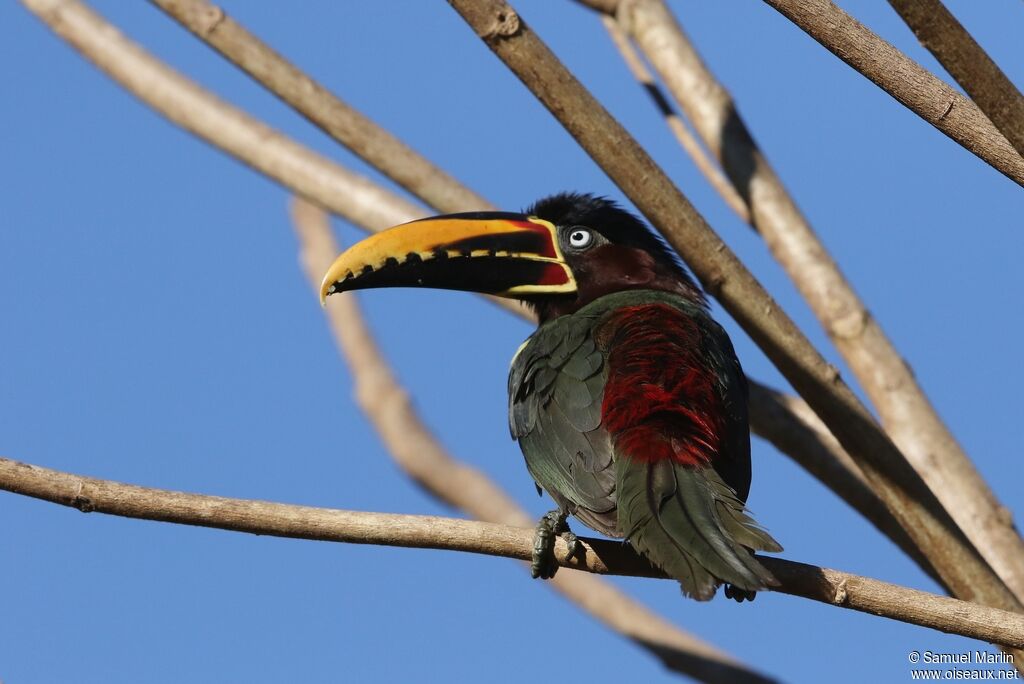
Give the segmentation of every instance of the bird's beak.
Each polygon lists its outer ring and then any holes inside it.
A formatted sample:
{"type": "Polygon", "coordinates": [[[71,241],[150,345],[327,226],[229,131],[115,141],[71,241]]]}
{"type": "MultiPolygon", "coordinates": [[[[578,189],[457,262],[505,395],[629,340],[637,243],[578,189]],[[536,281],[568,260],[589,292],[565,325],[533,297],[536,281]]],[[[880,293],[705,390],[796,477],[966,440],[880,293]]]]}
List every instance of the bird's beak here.
{"type": "Polygon", "coordinates": [[[556,228],[550,222],[531,216],[493,212],[478,212],[435,217],[399,225],[372,236],[354,245],[335,260],[324,277],[320,292],[322,304],[330,294],[350,290],[385,287],[422,287],[471,291],[517,298],[576,291],[576,282],[559,246],[556,228]]]}

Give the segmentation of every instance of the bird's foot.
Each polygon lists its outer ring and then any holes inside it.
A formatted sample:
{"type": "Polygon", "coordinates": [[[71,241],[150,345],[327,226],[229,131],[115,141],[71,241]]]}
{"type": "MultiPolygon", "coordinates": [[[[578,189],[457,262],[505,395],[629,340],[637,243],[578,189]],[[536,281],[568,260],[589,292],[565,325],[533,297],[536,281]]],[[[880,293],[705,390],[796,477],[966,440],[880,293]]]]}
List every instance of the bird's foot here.
{"type": "Polygon", "coordinates": [[[558,564],[555,558],[554,550],[556,536],[561,535],[568,545],[568,555],[571,557],[576,555],[580,548],[580,543],[578,538],[570,529],[566,521],[569,512],[556,509],[544,515],[539,521],[535,531],[531,568],[531,574],[533,578],[549,579],[554,576],[558,568],[558,564]]]}
{"type": "Polygon", "coordinates": [[[724,586],[724,593],[725,597],[730,598],[740,603],[747,601],[753,601],[756,596],[756,592],[742,589],[727,583],[724,586]]]}

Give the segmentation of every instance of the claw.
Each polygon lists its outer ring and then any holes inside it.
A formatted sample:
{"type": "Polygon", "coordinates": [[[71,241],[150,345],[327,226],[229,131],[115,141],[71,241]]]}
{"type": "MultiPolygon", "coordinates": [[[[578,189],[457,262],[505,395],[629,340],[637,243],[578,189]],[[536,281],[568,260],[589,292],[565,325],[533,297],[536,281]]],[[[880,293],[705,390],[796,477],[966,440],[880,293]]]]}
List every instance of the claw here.
{"type": "Polygon", "coordinates": [[[570,556],[575,554],[579,549],[579,540],[570,532],[566,522],[567,512],[557,509],[544,515],[538,523],[535,533],[531,567],[531,574],[533,578],[549,579],[554,576],[558,568],[554,555],[555,537],[560,534],[566,534],[566,540],[570,547],[570,556]]]}
{"type": "Polygon", "coordinates": [[[748,591],[734,586],[730,584],[725,584],[724,589],[724,594],[727,598],[731,598],[739,603],[746,601],[753,601],[756,596],[756,592],[752,591],[748,591]]]}
{"type": "Polygon", "coordinates": [[[576,534],[570,531],[567,526],[562,536],[566,542],[568,547],[567,554],[568,558],[573,558],[577,556],[582,549],[582,544],[576,534]]]}

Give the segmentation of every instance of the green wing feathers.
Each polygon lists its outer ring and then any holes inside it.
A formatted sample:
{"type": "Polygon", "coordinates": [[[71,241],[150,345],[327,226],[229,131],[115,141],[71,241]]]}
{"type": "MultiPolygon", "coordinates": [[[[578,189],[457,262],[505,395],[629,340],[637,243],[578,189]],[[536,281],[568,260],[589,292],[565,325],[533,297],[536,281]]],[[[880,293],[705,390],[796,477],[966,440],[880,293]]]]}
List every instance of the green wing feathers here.
{"type": "Polygon", "coordinates": [[[509,375],[509,414],[512,436],[520,442],[532,478],[564,509],[592,528],[614,537],[627,537],[638,552],[680,582],[685,594],[708,601],[723,582],[744,596],[778,583],[754,557],[751,551],[781,551],[780,546],[747,513],[744,504],[750,480],[749,439],[744,377],[727,336],[703,309],[677,295],[639,290],[607,295],[575,313],[543,324],[514,358],[509,375]]]}
{"type": "Polygon", "coordinates": [[[712,468],[687,466],[666,461],[644,462],[617,454],[616,461],[619,524],[634,548],[656,566],[680,582],[684,594],[699,600],[710,600],[722,581],[748,593],[778,585],[777,580],[752,555],[751,550],[781,552],[781,546],[748,515],[743,504],[712,468]]]}
{"type": "Polygon", "coordinates": [[[604,358],[592,337],[593,321],[584,317],[566,316],[550,323],[538,330],[514,358],[509,375],[509,417],[512,436],[519,441],[529,470],[538,486],[548,492],[561,508],[572,513],[595,530],[614,535],[617,530],[614,493],[615,482],[610,435],[601,426],[601,402],[604,384],[604,358]]]}

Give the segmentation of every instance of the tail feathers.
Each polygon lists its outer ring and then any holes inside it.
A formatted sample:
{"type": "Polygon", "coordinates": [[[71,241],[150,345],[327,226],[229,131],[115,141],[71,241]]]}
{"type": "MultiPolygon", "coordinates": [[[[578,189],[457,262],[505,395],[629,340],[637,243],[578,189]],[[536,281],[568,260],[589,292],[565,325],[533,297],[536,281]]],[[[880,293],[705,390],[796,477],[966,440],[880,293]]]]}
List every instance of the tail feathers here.
{"type": "Polygon", "coordinates": [[[736,496],[733,490],[718,478],[717,473],[712,472],[715,476],[712,485],[721,492],[716,498],[715,505],[724,528],[731,538],[748,549],[773,553],[777,553],[783,550],[782,546],[761,526],[749,515],[744,505],[736,496]]]}
{"type": "Polygon", "coordinates": [[[645,463],[621,456],[617,461],[618,512],[620,525],[633,546],[652,563],[680,582],[684,594],[699,600],[708,600],[713,597],[718,585],[724,582],[750,593],[777,584],[777,580],[752,555],[751,550],[781,551],[781,547],[745,511],[743,504],[712,468],[685,466],[667,461],[645,463]]]}

